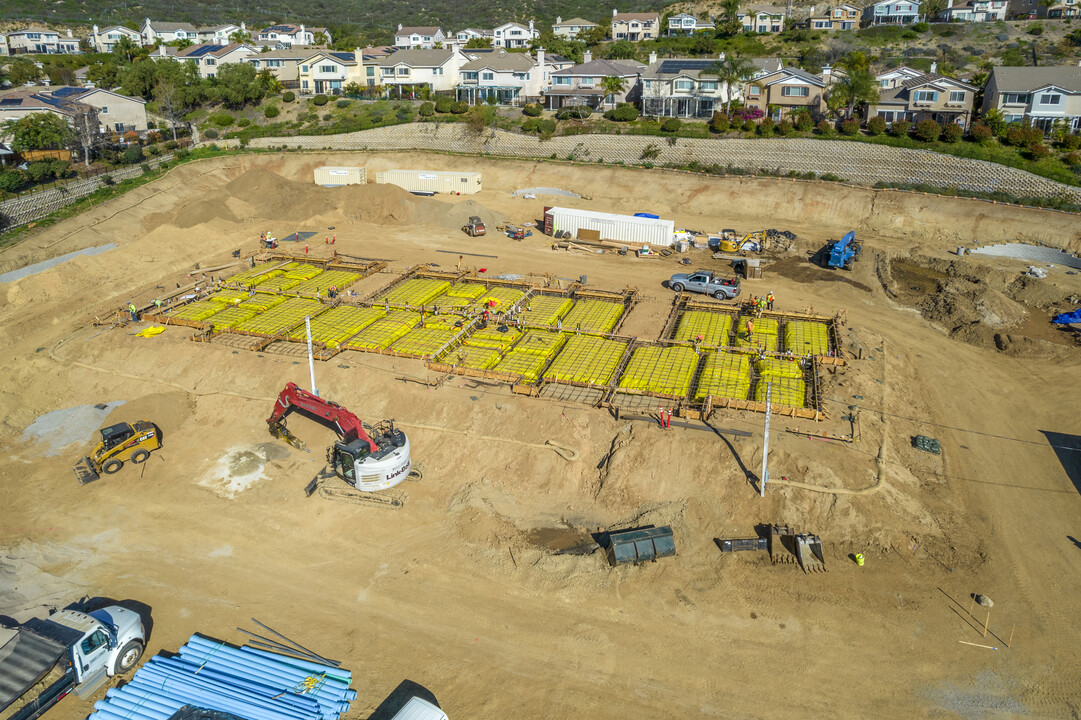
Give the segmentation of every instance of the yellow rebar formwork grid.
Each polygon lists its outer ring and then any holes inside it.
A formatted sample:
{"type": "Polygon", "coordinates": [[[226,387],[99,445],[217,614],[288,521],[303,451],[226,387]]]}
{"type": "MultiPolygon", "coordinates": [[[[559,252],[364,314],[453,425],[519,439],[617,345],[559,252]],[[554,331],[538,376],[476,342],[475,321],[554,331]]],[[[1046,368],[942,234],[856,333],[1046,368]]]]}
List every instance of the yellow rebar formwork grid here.
{"type": "Polygon", "coordinates": [[[458,332],[452,329],[419,327],[410,331],[391,345],[393,351],[400,354],[426,358],[431,357],[455,338],[458,332]]]}
{"type": "Polygon", "coordinates": [[[531,328],[549,328],[554,327],[570,312],[574,305],[574,301],[567,297],[555,295],[540,294],[531,296],[522,307],[521,322],[523,326],[531,328]]]}
{"type": "Polygon", "coordinates": [[[749,349],[772,353],[777,351],[778,343],[778,320],[774,318],[747,316],[740,316],[736,322],[734,347],[738,348],[749,349]],[[748,322],[753,323],[753,334],[748,332],[748,322]]]}
{"type": "Polygon", "coordinates": [[[751,386],[751,357],[747,354],[716,351],[707,354],[697,381],[693,397],[695,401],[701,402],[710,396],[744,400],[748,398],[751,386]]]}
{"type": "Polygon", "coordinates": [[[374,299],[374,304],[383,304],[398,307],[421,307],[429,304],[438,296],[444,293],[452,284],[448,281],[439,279],[423,278],[413,278],[395,285],[387,292],[379,295],[374,299]]]}
{"type": "Polygon", "coordinates": [[[316,316],[327,308],[318,301],[302,298],[292,298],[246,321],[239,324],[232,329],[237,332],[270,337],[275,336],[303,322],[306,316],[316,316]]]}
{"type": "Polygon", "coordinates": [[[576,300],[573,307],[562,320],[563,330],[577,330],[587,334],[606,334],[612,332],[623,315],[625,307],[622,303],[592,299],[576,300]]]}
{"type": "Polygon", "coordinates": [[[674,340],[688,342],[698,342],[705,346],[721,347],[730,345],[730,337],[734,318],[731,314],[698,310],[691,310],[682,313],[679,323],[674,335],[674,340]]]}
{"type": "Polygon", "coordinates": [[[594,385],[608,385],[628,346],[628,342],[602,338],[590,335],[570,336],[563,350],[559,353],[543,375],[545,381],[579,383],[594,385]]]}
{"type": "Polygon", "coordinates": [[[826,355],[830,354],[829,329],[824,322],[802,321],[787,321],[783,328],[784,351],[794,355],[812,356],[817,355],[826,355]]]}
{"type": "Polygon", "coordinates": [[[699,361],[699,356],[693,349],[683,346],[664,347],[648,346],[635,349],[620,378],[618,387],[663,395],[684,397],[688,395],[699,361]]]}
{"type": "MultiPolygon", "coordinates": [[[[311,320],[312,341],[332,349],[339,347],[342,342],[384,317],[385,311],[379,307],[370,307],[362,308],[350,306],[339,306],[330,309],[311,320]]],[[[289,335],[289,339],[297,341],[306,341],[307,335],[306,329],[302,324],[289,335]]]]}
{"type": "Polygon", "coordinates": [[[392,311],[382,318],[376,321],[343,343],[342,347],[346,349],[377,352],[388,349],[393,343],[405,335],[421,322],[421,314],[411,311],[399,310],[392,311]]]}

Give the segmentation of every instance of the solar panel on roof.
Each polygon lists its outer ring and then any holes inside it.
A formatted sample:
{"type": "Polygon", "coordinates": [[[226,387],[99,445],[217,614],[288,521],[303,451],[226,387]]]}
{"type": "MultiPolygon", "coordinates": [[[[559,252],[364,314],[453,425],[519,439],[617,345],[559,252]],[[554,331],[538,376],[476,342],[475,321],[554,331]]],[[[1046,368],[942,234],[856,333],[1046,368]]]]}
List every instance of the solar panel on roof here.
{"type": "Polygon", "coordinates": [[[205,45],[196,48],[185,56],[188,57],[200,57],[206,54],[220,50],[226,46],[220,45],[205,45]]]}
{"type": "Polygon", "coordinates": [[[660,69],[660,73],[677,73],[688,70],[694,70],[698,71],[706,69],[713,65],[717,61],[711,60],[663,60],[660,69]]]}
{"type": "Polygon", "coordinates": [[[62,87],[55,90],[52,94],[56,97],[67,97],[88,92],[84,88],[70,87],[62,87]]]}
{"type": "Polygon", "coordinates": [[[276,25],[269,28],[270,31],[287,31],[291,30],[291,27],[286,25],[276,25]]]}
{"type": "Polygon", "coordinates": [[[0,106],[11,106],[20,105],[22,101],[21,98],[4,98],[0,100],[0,106]]]}

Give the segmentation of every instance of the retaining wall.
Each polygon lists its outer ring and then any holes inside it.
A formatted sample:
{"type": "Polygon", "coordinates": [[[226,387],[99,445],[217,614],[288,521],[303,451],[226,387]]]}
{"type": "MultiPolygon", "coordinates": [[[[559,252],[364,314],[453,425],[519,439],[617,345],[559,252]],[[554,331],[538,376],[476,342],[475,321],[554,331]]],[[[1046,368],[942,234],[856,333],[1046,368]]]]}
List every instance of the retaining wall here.
{"type": "Polygon", "coordinates": [[[1058,197],[1081,203],[1081,189],[1002,165],[926,151],[863,143],[807,139],[712,139],[674,138],[674,142],[657,136],[585,135],[547,139],[492,129],[478,135],[462,124],[413,123],[338,135],[252,139],[250,146],[261,148],[286,147],[319,150],[433,150],[530,158],[555,158],[640,164],[647,161],[659,165],[715,164],[755,170],[830,173],[859,185],[873,185],[878,182],[924,183],[941,187],[983,192],[1001,191],[1020,197],[1058,197]]]}

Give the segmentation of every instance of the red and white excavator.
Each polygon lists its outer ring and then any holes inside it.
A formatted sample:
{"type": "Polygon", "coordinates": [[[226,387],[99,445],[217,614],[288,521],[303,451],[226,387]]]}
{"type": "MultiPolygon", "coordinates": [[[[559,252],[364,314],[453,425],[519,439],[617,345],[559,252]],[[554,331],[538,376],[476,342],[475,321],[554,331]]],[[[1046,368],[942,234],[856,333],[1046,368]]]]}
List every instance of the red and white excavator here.
{"type": "MultiPolygon", "coordinates": [[[[298,410],[312,419],[334,427],[341,439],[327,450],[328,469],[336,476],[363,493],[370,493],[394,487],[411,476],[410,445],[405,433],[395,428],[392,421],[385,421],[374,426],[365,426],[355,414],[337,404],[306,391],[290,381],[279,394],[272,413],[267,419],[271,434],[301,449],[306,449],[303,443],[286,428],[286,417],[292,410],[298,410]]],[[[337,499],[344,496],[320,487],[321,494],[337,499]]],[[[387,501],[386,504],[400,506],[400,502],[387,501]]],[[[376,496],[366,499],[377,501],[376,496]]]]}

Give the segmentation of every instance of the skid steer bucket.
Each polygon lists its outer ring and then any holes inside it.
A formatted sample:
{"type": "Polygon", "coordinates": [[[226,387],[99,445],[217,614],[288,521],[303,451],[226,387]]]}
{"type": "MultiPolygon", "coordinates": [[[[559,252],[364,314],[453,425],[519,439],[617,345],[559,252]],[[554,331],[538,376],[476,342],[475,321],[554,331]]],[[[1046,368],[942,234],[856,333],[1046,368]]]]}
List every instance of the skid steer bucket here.
{"type": "Polygon", "coordinates": [[[796,543],[796,554],[801,566],[806,573],[817,572],[826,572],[822,544],[820,537],[812,534],[800,534],[795,537],[796,543]]]}
{"type": "Polygon", "coordinates": [[[772,564],[786,564],[798,562],[796,554],[795,539],[796,532],[789,526],[772,525],[770,529],[768,548],[772,564]]]}
{"type": "Polygon", "coordinates": [[[90,457],[85,457],[75,465],[73,469],[76,478],[81,485],[84,485],[99,479],[100,475],[97,471],[93,462],[90,457]]]}

